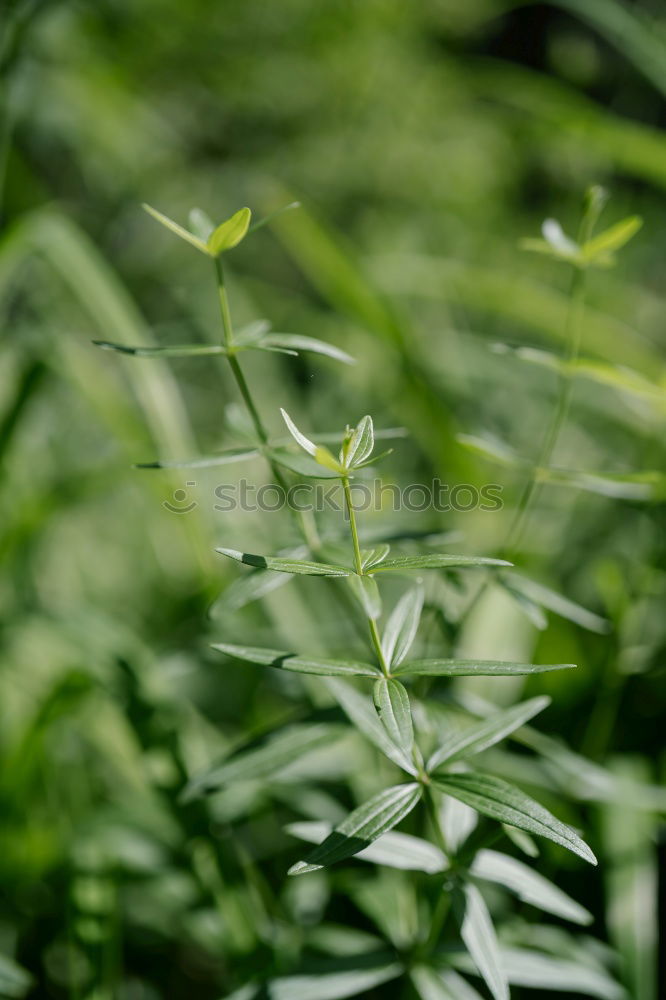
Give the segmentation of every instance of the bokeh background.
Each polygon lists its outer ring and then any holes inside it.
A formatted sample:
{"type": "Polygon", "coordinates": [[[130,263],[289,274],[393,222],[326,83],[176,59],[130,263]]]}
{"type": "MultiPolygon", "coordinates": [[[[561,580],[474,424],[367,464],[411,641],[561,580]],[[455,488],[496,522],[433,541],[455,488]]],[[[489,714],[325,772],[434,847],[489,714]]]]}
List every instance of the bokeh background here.
{"type": "MultiPolygon", "coordinates": [[[[177,804],[184,780],[213,758],[309,711],[317,688],[222,659],[208,649],[214,639],[333,649],[360,641],[324,586],[293,583],[242,607],[238,568],[213,555],[215,544],[270,553],[295,541],[288,515],[216,512],[214,488],[240,476],[267,481],[261,463],[206,470],[136,471],[131,463],[212,453],[242,440],[234,386],[216,359],[157,362],[98,351],[91,340],[162,344],[218,340],[216,291],[207,261],[154,223],[139,207],[146,200],[182,223],[195,205],[219,221],[246,203],[259,215],[296,198],[303,204],[246,240],[229,258],[230,299],[238,324],[268,316],[276,329],[328,339],[359,359],[353,368],[309,356],[252,355],[244,365],[269,428],[281,436],[278,406],[287,406],[305,430],[334,431],[372,411],[379,426],[407,428],[381,469],[389,482],[499,483],[506,504],[501,512],[374,514],[364,520],[364,532],[455,532],[464,551],[492,554],[501,547],[525,470],[487,454],[501,442],[533,461],[556,398],[557,374],[522,348],[562,352],[569,280],[568,268],[518,249],[548,215],[575,233],[585,188],[599,182],[611,192],[604,223],[638,212],[646,222],[613,269],[590,276],[582,355],[593,362],[575,376],[572,412],[555,457],[565,482],[542,488],[519,551],[521,570],[569,600],[489,586],[462,627],[457,616],[469,594],[446,582],[429,599],[433,649],[442,630],[469,654],[577,662],[579,670],[533,679],[526,690],[554,696],[540,728],[591,762],[572,758],[563,776],[516,749],[495,763],[581,826],[603,862],[585,873],[575,859],[544,849],[542,867],[593,911],[592,935],[615,948],[614,973],[633,1000],[658,1000],[658,857],[663,854],[666,546],[664,527],[664,327],[666,18],[658,1],[564,0],[548,5],[479,0],[248,0],[233,2],[4,0],[1,11],[0,255],[0,545],[2,554],[0,852],[0,996],[219,998],[257,972],[293,971],[322,920],[367,930],[362,893],[350,875],[285,883],[284,873],[299,851],[281,827],[322,806],[293,782],[242,789],[211,806],[177,804]],[[182,515],[163,507],[179,488],[197,505],[182,515]],[[486,446],[472,450],[460,434],[484,438],[486,446]]],[[[357,781],[358,757],[303,768],[311,792],[322,778],[334,793],[357,781]]],[[[484,687],[497,702],[520,695],[523,684],[484,687]]]]}

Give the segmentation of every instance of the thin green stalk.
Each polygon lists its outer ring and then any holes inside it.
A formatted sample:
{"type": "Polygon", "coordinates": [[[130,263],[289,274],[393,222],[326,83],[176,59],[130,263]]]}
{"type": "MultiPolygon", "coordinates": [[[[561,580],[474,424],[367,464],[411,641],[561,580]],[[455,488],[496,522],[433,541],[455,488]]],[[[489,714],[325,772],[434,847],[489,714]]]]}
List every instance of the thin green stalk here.
{"type": "MultiPolygon", "coordinates": [[[[540,471],[549,467],[559,438],[567,419],[572,395],[572,378],[566,370],[560,377],[557,403],[545,434],[532,476],[524,488],[503,549],[503,553],[510,553],[516,549],[522,538],[528,515],[538,489],[540,471]]],[[[579,356],[582,333],[582,321],[585,307],[586,269],[574,263],[565,328],[566,358],[567,366],[575,363],[579,356]]],[[[605,199],[601,188],[592,188],[587,193],[577,240],[581,246],[589,240],[605,199]]]]}
{"type": "MultiPolygon", "coordinates": [[[[275,481],[287,496],[288,485],[279,467],[264,451],[269,439],[268,435],[234,350],[233,328],[222,263],[219,255],[215,260],[215,270],[224,338],[223,343],[228,352],[227,359],[238,388],[275,481]]],[[[314,517],[306,517],[304,512],[289,507],[308,546],[315,553],[321,546],[314,517]]]]}
{"type": "MultiPolygon", "coordinates": [[[[363,576],[362,560],[355,512],[352,499],[350,486],[348,477],[343,477],[342,481],[347,511],[349,519],[353,548],[355,569],[358,576],[363,576]]],[[[382,650],[381,640],[375,620],[371,616],[366,614],[372,644],[385,677],[389,675],[389,669],[382,650]]]]}

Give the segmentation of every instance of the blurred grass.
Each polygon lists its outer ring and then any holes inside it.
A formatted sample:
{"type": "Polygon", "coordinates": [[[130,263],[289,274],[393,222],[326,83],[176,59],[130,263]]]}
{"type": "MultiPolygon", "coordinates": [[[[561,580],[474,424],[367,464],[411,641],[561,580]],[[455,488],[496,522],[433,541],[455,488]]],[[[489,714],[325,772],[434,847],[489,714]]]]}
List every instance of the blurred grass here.
{"type": "MultiPolygon", "coordinates": [[[[90,340],[173,343],[216,338],[215,289],[197,260],[138,210],[145,199],[183,222],[194,204],[221,218],[246,202],[258,211],[297,197],[305,204],[238,248],[228,282],[240,322],[267,315],[278,329],[328,338],[360,359],[349,373],[328,361],[265,357],[247,363],[270,429],[279,432],[278,407],[295,399],[306,425],[326,432],[371,410],[383,427],[404,423],[410,434],[385,464],[385,475],[398,481],[496,482],[504,487],[504,512],[414,515],[413,527],[433,532],[460,530],[470,551],[492,551],[501,545],[523,474],[491,465],[458,444],[457,433],[491,432],[531,459],[555,398],[552,374],[492,352],[493,342],[561,349],[566,303],[566,273],[516,248],[548,214],[573,229],[583,188],[602,182],[613,194],[604,219],[637,211],[646,224],[613,271],[593,276],[585,321],[583,356],[637,372],[664,387],[664,16],[657,4],[563,1],[554,6],[436,0],[414,6],[389,0],[313,5],[303,0],[231,3],[6,3],[2,29],[0,303],[3,319],[0,376],[2,671],[0,953],[30,970],[33,997],[218,997],[259,967],[287,974],[305,946],[307,922],[326,912],[367,931],[361,911],[339,901],[345,877],[282,890],[289,844],[280,827],[299,812],[294,790],[243,789],[225,801],[183,809],[176,801],[185,776],[218,754],[309,712],[317,686],[222,665],[207,651],[207,639],[247,635],[338,649],[359,645],[353,622],[330,619],[331,591],[325,582],[306,595],[294,581],[237,614],[206,615],[214,595],[236,575],[210,555],[216,543],[244,543],[258,551],[295,542],[287,516],[222,515],[213,509],[217,472],[196,477],[196,511],[178,516],[162,507],[187,476],[131,470],[133,461],[183,457],[230,444],[233,386],[212,362],[150,363],[96,352],[90,340]]],[[[663,780],[665,550],[662,506],[549,487],[522,546],[521,568],[613,622],[609,635],[592,634],[551,613],[546,631],[537,630],[503,591],[490,590],[483,629],[470,623],[460,640],[481,655],[509,654],[580,663],[578,672],[529,682],[555,697],[545,725],[579,751],[647,785],[663,780]]],[[[593,796],[586,810],[606,861],[603,883],[546,855],[544,865],[608,926],[626,988],[636,1000],[656,1000],[655,864],[664,836],[652,804],[633,824],[619,806],[593,796]]],[[[598,473],[664,472],[663,407],[609,386],[579,380],[557,464],[598,473]]],[[[459,594],[445,582],[431,598],[435,645],[442,609],[451,636],[459,594]]],[[[27,989],[19,971],[1,965],[0,993],[19,995],[27,989]]],[[[550,775],[516,754],[507,766],[525,767],[525,780],[552,786],[550,775]]],[[[329,781],[354,784],[359,750],[329,781]]],[[[367,520],[367,531],[405,527],[384,514],[367,520]]]]}

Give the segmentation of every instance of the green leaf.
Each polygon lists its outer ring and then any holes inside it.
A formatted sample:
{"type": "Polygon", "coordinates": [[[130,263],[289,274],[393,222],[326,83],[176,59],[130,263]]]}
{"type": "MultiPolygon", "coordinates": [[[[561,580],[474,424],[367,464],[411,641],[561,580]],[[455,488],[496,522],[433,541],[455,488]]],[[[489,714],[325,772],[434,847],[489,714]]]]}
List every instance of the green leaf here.
{"type": "Polygon", "coordinates": [[[310,455],[314,458],[317,463],[333,471],[340,472],[340,465],[329,450],[321,445],[317,445],[303,434],[297,427],[285,410],[282,407],[280,411],[290,433],[296,442],[310,455]]]}
{"type": "Polygon", "coordinates": [[[144,203],[142,207],[156,220],[182,239],[189,243],[203,253],[208,255],[209,251],[206,243],[192,233],[149,205],[144,203]]]}
{"type": "Polygon", "coordinates": [[[612,628],[609,621],[549,588],[520,574],[513,572],[508,572],[499,578],[499,583],[504,583],[505,576],[510,587],[515,589],[522,593],[530,600],[590,631],[605,635],[612,628]]]}
{"type": "Polygon", "coordinates": [[[263,319],[259,319],[251,322],[234,333],[234,347],[245,347],[253,345],[261,341],[271,330],[271,324],[269,320],[263,319]]]}
{"type": "Polygon", "coordinates": [[[362,558],[362,567],[365,571],[385,560],[390,551],[390,545],[385,543],[375,546],[374,548],[362,550],[361,554],[362,558]]]}
{"type": "Polygon", "coordinates": [[[272,347],[292,349],[296,351],[305,351],[323,355],[346,364],[352,365],[356,363],[355,359],[345,352],[333,345],[308,336],[285,333],[270,333],[264,336],[260,342],[264,345],[272,347]]]}
{"type": "Polygon", "coordinates": [[[576,664],[527,664],[508,661],[492,660],[442,659],[434,658],[408,661],[401,664],[393,673],[397,676],[412,675],[435,676],[505,676],[535,674],[561,669],[574,669],[576,664]]]}
{"type": "Polygon", "coordinates": [[[213,456],[204,456],[194,459],[158,461],[143,463],[137,463],[134,467],[139,469],[199,468],[218,466],[257,457],[259,453],[258,449],[234,448],[213,456]]]}
{"type": "Polygon", "coordinates": [[[585,259],[591,262],[599,258],[613,253],[620,249],[636,234],[643,224],[643,220],[637,216],[630,216],[618,222],[585,243],[582,247],[582,254],[585,259]]]}
{"type": "Polygon", "coordinates": [[[498,778],[484,774],[471,772],[462,774],[450,774],[433,776],[433,783],[443,791],[459,799],[482,814],[530,833],[547,838],[571,851],[592,864],[596,864],[596,858],[590,849],[572,829],[558,820],[546,809],[517,788],[498,778]]]}
{"type": "Polygon", "coordinates": [[[325,467],[317,462],[312,458],[300,452],[294,453],[282,448],[271,448],[266,451],[267,456],[273,461],[307,478],[339,479],[339,472],[325,467]]]}
{"type": "Polygon", "coordinates": [[[266,216],[252,223],[249,228],[249,232],[253,232],[269,223],[274,219],[289,211],[299,208],[302,204],[298,201],[292,201],[292,202],[281,207],[271,212],[266,216]]]}
{"type": "Polygon", "coordinates": [[[326,724],[311,724],[288,728],[271,737],[259,747],[237,753],[228,759],[197,776],[188,783],[182,797],[183,801],[189,801],[204,794],[208,794],[234,782],[262,780],[277,774],[294,761],[322,746],[331,743],[340,736],[340,727],[326,724]]]}
{"type": "Polygon", "coordinates": [[[344,711],[361,733],[373,743],[390,759],[409,774],[415,775],[417,770],[410,756],[392,741],[378,719],[375,711],[371,706],[366,698],[361,696],[352,686],[343,681],[332,679],[325,682],[329,689],[344,711]]]}
{"type": "MultiPolygon", "coordinates": [[[[387,622],[382,639],[382,651],[388,666],[396,666],[402,662],[409,651],[418,629],[424,600],[424,591],[421,584],[417,584],[403,595],[396,605],[387,622]]],[[[379,564],[373,563],[372,567],[377,568],[379,564]]]]}
{"type": "Polygon", "coordinates": [[[22,967],[7,956],[0,955],[0,995],[4,998],[21,998],[30,990],[33,984],[33,977],[22,967]]]}
{"type": "Polygon", "coordinates": [[[380,592],[376,581],[371,577],[367,575],[352,574],[348,579],[355,596],[363,608],[367,616],[374,620],[380,616],[382,608],[380,592]]]}
{"type": "Polygon", "coordinates": [[[460,732],[453,733],[445,743],[431,756],[427,766],[429,772],[435,770],[444,763],[449,763],[479,753],[503,739],[549,705],[552,700],[547,695],[526,701],[507,710],[498,712],[486,719],[468,726],[460,732]]]}
{"type": "Polygon", "coordinates": [[[251,219],[251,212],[249,208],[243,207],[227,220],[215,228],[208,238],[206,246],[209,254],[214,257],[235,247],[243,240],[247,233],[251,219]]]}
{"type": "Polygon", "coordinates": [[[374,448],[374,427],[371,415],[366,415],[361,420],[354,431],[348,445],[344,450],[344,463],[346,468],[353,469],[368,459],[374,448]]]}
{"type": "Polygon", "coordinates": [[[518,849],[527,856],[533,858],[538,857],[540,852],[538,846],[531,836],[524,831],[510,825],[502,824],[504,832],[507,836],[518,849]]]}
{"type": "MultiPolygon", "coordinates": [[[[355,858],[371,863],[402,870],[415,870],[433,874],[446,870],[449,866],[447,858],[437,846],[423,839],[406,834],[390,831],[383,834],[372,844],[358,853],[355,858]]],[[[291,823],[285,829],[290,834],[311,843],[320,844],[331,831],[331,823],[317,821],[291,823]]]]}
{"type": "Polygon", "coordinates": [[[214,228],[214,224],[207,214],[201,209],[194,207],[189,211],[188,220],[190,230],[195,236],[206,243],[214,228]]]}
{"type": "Polygon", "coordinates": [[[345,567],[311,561],[274,557],[269,557],[223,548],[217,548],[216,551],[236,561],[262,569],[268,569],[278,572],[303,575],[322,576],[345,577],[353,575],[353,570],[345,567]]]}
{"type": "Polygon", "coordinates": [[[411,969],[410,975],[415,989],[419,996],[420,1000],[482,1000],[481,995],[452,969],[439,970],[428,966],[417,966],[411,969]]]}
{"type": "Polygon", "coordinates": [[[464,944],[477,969],[495,1000],[509,1000],[509,989],[499,950],[499,946],[493,924],[483,897],[475,886],[468,884],[461,890],[454,894],[454,910],[461,926],[461,936],[464,944]]]}
{"type": "Polygon", "coordinates": [[[471,873],[479,878],[500,884],[514,893],[523,901],[547,912],[582,925],[587,925],[594,919],[588,911],[565,893],[560,888],[520,861],[508,855],[491,850],[482,849],[476,855],[470,869],[471,873]]]}
{"type": "Polygon", "coordinates": [[[585,965],[583,962],[557,958],[551,955],[526,949],[501,947],[500,951],[502,963],[510,983],[520,986],[578,994],[582,994],[603,1000],[629,1000],[627,993],[604,969],[585,965]]]}
{"type": "Polygon", "coordinates": [[[398,680],[381,678],[375,682],[373,696],[374,704],[380,720],[392,742],[402,749],[407,753],[411,753],[414,742],[413,724],[408,694],[405,688],[398,680]]]}
{"type": "Polygon", "coordinates": [[[415,569],[446,569],[485,566],[509,566],[513,564],[501,559],[460,555],[434,554],[426,554],[411,556],[407,555],[387,559],[369,571],[373,573],[386,571],[399,572],[415,569]]]}
{"type": "Polygon", "coordinates": [[[192,344],[157,347],[133,346],[110,342],[93,340],[94,345],[104,350],[108,350],[139,357],[156,357],[160,358],[221,355],[226,355],[226,349],[220,345],[208,345],[192,344]]]}
{"type": "Polygon", "coordinates": [[[580,251],[579,245],[565,234],[559,222],[554,219],[546,219],[542,225],[542,235],[547,242],[558,255],[567,259],[575,259],[580,251]]]}
{"type": "Polygon", "coordinates": [[[362,964],[359,968],[313,975],[290,976],[274,980],[270,983],[268,989],[270,1000],[340,1000],[357,995],[398,977],[402,972],[402,966],[395,962],[371,967],[362,964]]]}
{"type": "Polygon", "coordinates": [[[411,783],[391,787],[383,790],[351,813],[333,829],[329,836],[308,855],[305,860],[292,866],[287,874],[294,875],[309,872],[334,864],[356,854],[399,823],[416,805],[422,796],[422,786],[416,783],[411,783]]]}
{"type": "Polygon", "coordinates": [[[248,604],[263,597],[274,590],[284,586],[290,582],[292,578],[289,574],[274,573],[267,570],[256,570],[238,577],[229,584],[220,595],[211,608],[209,613],[212,619],[218,618],[225,613],[231,613],[237,611],[248,604]]]}
{"type": "Polygon", "coordinates": [[[362,662],[314,657],[306,657],[283,651],[222,643],[214,643],[211,647],[233,658],[261,665],[269,666],[294,672],[327,676],[363,676],[376,678],[379,673],[378,669],[370,664],[362,662]]]}

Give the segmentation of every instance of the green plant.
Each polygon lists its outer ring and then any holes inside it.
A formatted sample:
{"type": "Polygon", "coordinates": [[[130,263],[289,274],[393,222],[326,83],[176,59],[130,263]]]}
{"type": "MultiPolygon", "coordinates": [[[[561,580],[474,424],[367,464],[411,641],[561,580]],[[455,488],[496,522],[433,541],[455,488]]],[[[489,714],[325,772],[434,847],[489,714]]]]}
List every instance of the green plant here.
{"type": "MultiPolygon", "coordinates": [[[[374,793],[334,824],[322,818],[290,825],[289,832],[316,845],[289,869],[290,876],[311,874],[355,856],[389,870],[424,873],[422,898],[414,901],[413,928],[396,934],[389,914],[364,904],[391,952],[342,953],[336,969],[252,977],[233,994],[234,1000],[250,1000],[266,988],[272,1000],[323,1000],[347,997],[405,976],[422,1000],[479,997],[460,972],[478,974],[495,1000],[509,997],[509,982],[547,987],[557,981],[594,996],[621,996],[600,962],[588,963],[566,959],[567,948],[534,950],[500,942],[479,884],[496,883],[545,912],[585,925],[592,917],[557,886],[515,858],[490,848],[503,835],[528,856],[537,853],[532,836],[542,837],[595,865],[595,856],[575,830],[490,767],[477,770],[469,760],[511,737],[538,750],[544,744],[526,724],[551,702],[547,696],[534,697],[498,712],[485,700],[450,696],[447,702],[429,696],[435,678],[533,675],[574,666],[460,658],[411,656],[428,592],[423,571],[437,570],[452,579],[467,569],[495,570],[512,564],[504,559],[415,550],[394,554],[387,540],[363,544],[353,498],[353,480],[384,455],[375,455],[375,428],[369,414],[340,434],[338,454],[303,433],[284,409],[281,415],[300,452],[277,446],[270,439],[238,358],[248,349],[292,354],[307,349],[347,362],[352,359],[326,343],[298,335],[273,333],[263,320],[234,333],[221,258],[253,229],[246,207],[215,228],[199,210],[192,213],[189,231],[148,207],[157,220],[213,260],[224,336],[221,345],[148,348],[100,342],[98,346],[138,356],[163,357],[219,355],[227,359],[257,438],[250,448],[235,448],[208,458],[150,463],[150,467],[217,465],[263,455],[276,482],[285,488],[288,474],[337,480],[341,485],[349,534],[345,556],[342,536],[322,543],[313,519],[296,517],[311,559],[290,554],[262,555],[221,547],[220,554],[253,568],[257,585],[248,593],[259,596],[265,573],[329,578],[349,591],[366,626],[371,658],[341,658],[225,642],[213,647],[234,660],[322,678],[327,708],[338,706],[354,731],[408,778],[398,783],[384,765],[369,775],[374,793]],[[386,616],[378,581],[394,575],[409,582],[386,616]],[[391,832],[421,805],[420,835],[391,832]],[[372,680],[372,695],[361,687],[372,680]]],[[[327,718],[314,706],[311,720],[291,725],[256,747],[241,750],[192,777],[182,795],[184,804],[224,791],[238,782],[273,781],[313,753],[338,747],[349,738],[349,728],[327,718]]],[[[580,246],[568,240],[554,224],[545,226],[545,239],[528,246],[574,263],[570,361],[577,360],[583,273],[590,263],[607,264],[609,255],[638,228],[631,220],[593,240],[590,233],[600,204],[590,199],[580,246]]],[[[542,452],[544,465],[549,460],[568,407],[566,388],[542,452]]],[[[387,882],[377,892],[396,891],[396,906],[410,905],[409,884],[387,882]]],[[[517,510],[520,521],[529,505],[536,480],[531,480],[517,510]]]]}

